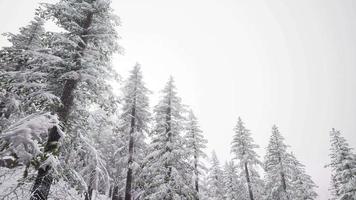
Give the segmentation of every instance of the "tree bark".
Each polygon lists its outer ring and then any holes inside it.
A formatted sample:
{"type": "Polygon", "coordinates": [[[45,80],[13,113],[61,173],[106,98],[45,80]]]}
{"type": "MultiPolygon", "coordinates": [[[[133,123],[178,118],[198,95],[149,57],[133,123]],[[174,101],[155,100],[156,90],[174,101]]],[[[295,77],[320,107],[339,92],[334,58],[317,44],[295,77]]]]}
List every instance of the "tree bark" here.
{"type": "Polygon", "coordinates": [[[120,200],[121,198],[119,194],[119,189],[117,185],[115,185],[113,189],[112,196],[112,200],[120,200]]]}
{"type": "MultiPolygon", "coordinates": [[[[38,173],[33,186],[31,190],[31,195],[30,200],[47,200],[51,185],[53,181],[52,167],[48,165],[45,169],[41,168],[38,169],[38,173]]],[[[63,124],[67,122],[69,113],[73,105],[74,95],[74,91],[77,85],[79,79],[69,79],[65,81],[63,91],[61,97],[62,106],[58,108],[57,112],[60,120],[63,124]]],[[[80,69],[82,64],[81,62],[81,58],[86,47],[87,43],[87,37],[85,37],[88,33],[88,29],[92,22],[93,13],[89,12],[84,20],[83,25],[84,31],[80,36],[83,42],[78,43],[78,49],[76,49],[78,53],[75,59],[76,63],[77,69],[80,69]]],[[[45,147],[45,154],[50,154],[57,155],[59,147],[58,142],[61,137],[57,129],[57,127],[53,127],[50,131],[48,136],[47,143],[45,147]]]]}
{"type": "Polygon", "coordinates": [[[195,161],[194,165],[195,171],[195,182],[196,198],[194,199],[199,200],[199,177],[198,164],[198,160],[197,155],[194,155],[194,159],[195,161]]]}
{"type": "Polygon", "coordinates": [[[128,168],[126,180],[125,196],[125,200],[130,200],[132,199],[131,194],[133,178],[133,172],[132,168],[134,149],[134,137],[133,135],[135,130],[136,122],[136,106],[137,80],[137,73],[136,71],[135,78],[134,94],[133,105],[131,111],[130,134],[129,132],[129,149],[128,168]]]}
{"type": "MultiPolygon", "coordinates": [[[[131,200],[131,192],[133,176],[132,174],[133,172],[132,168],[133,158],[134,140],[133,133],[134,135],[135,123],[135,118],[136,114],[135,105],[136,103],[134,102],[134,107],[132,108],[131,115],[131,122],[130,126],[131,126],[130,130],[129,149],[128,169],[127,174],[126,182],[125,195],[125,200],[131,200]]],[[[135,97],[135,99],[134,101],[137,99],[135,97]]]]}
{"type": "Polygon", "coordinates": [[[252,189],[250,177],[247,163],[246,161],[244,164],[246,177],[248,188],[250,200],[254,200],[253,192],[252,189]]]}
{"type": "MultiPolygon", "coordinates": [[[[53,168],[49,165],[47,166],[38,168],[38,174],[36,178],[35,182],[31,191],[31,195],[30,200],[46,200],[53,180],[53,176],[51,172],[53,168]]],[[[50,132],[47,143],[45,147],[45,151],[46,153],[53,152],[58,152],[58,140],[62,137],[58,134],[57,127],[53,127],[50,132]]]]}

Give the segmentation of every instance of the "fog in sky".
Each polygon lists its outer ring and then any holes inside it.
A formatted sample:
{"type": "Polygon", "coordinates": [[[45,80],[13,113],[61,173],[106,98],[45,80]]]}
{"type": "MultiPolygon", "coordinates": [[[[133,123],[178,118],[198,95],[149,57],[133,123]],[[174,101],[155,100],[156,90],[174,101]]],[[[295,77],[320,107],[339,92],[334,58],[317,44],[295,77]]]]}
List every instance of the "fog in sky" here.
{"type": "MultiPolygon", "coordinates": [[[[356,1],[352,0],[259,0],[181,0],[177,1],[157,0],[113,0],[113,7],[121,19],[122,25],[118,31],[122,38],[119,43],[125,48],[125,54],[115,56],[114,65],[124,78],[136,61],[141,64],[147,86],[154,92],[152,96],[152,106],[156,103],[159,93],[170,75],[175,77],[178,93],[182,98],[184,103],[192,107],[200,121],[205,136],[209,141],[207,153],[215,149],[222,164],[231,157],[230,146],[236,121],[240,115],[252,133],[256,143],[260,145],[259,153],[262,160],[267,145],[273,124],[277,124],[290,147],[298,159],[306,165],[306,169],[318,186],[319,199],[323,200],[327,199],[330,180],[330,171],[324,167],[329,161],[329,130],[333,127],[340,129],[352,148],[356,146],[356,1]]],[[[31,20],[39,0],[0,0],[0,32],[15,32],[31,20]]],[[[0,37],[0,46],[8,45],[4,37],[0,37]]]]}

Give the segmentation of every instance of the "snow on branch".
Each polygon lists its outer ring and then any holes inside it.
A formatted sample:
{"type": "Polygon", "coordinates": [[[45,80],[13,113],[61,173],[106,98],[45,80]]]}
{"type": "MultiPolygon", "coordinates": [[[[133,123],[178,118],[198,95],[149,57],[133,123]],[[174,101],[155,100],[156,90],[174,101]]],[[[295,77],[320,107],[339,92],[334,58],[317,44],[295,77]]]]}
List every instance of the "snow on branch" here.
{"type": "Polygon", "coordinates": [[[30,162],[33,158],[41,154],[44,144],[46,138],[47,138],[49,129],[50,129],[56,126],[61,137],[63,138],[64,134],[61,130],[59,126],[59,121],[57,115],[53,115],[48,112],[46,113],[36,113],[28,116],[20,120],[11,126],[0,135],[0,159],[12,157],[12,159],[17,161],[20,164],[26,164],[30,162]]]}

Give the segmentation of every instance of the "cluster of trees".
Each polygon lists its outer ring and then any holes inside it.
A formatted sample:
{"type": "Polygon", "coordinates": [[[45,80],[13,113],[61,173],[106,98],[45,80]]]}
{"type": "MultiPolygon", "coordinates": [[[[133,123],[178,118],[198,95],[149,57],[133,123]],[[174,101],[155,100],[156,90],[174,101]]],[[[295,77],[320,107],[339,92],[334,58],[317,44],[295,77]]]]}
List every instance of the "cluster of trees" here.
{"type": "Polygon", "coordinates": [[[288,152],[284,139],[276,126],[272,126],[272,134],[270,138],[263,163],[260,159],[255,150],[259,146],[254,143],[249,130],[244,125],[243,121],[239,117],[236,127],[234,128],[235,134],[232,143],[231,151],[234,156],[233,161],[227,162],[222,170],[214,152],[211,159],[211,167],[208,171],[207,180],[207,199],[245,200],[289,200],[316,199],[317,195],[314,190],[316,186],[309,175],[306,174],[304,167],[295,157],[292,153],[288,152]],[[264,174],[264,179],[259,175],[260,171],[264,174]],[[237,164],[233,163],[237,160],[237,164]]]}
{"type": "MultiPolygon", "coordinates": [[[[206,164],[207,157],[204,152],[207,142],[203,135],[193,111],[183,104],[177,93],[173,79],[171,77],[161,92],[160,102],[151,110],[149,103],[149,96],[151,92],[146,88],[139,64],[135,65],[127,79],[122,84],[121,95],[115,95],[111,82],[119,82],[118,75],[111,64],[111,56],[122,49],[117,43],[119,37],[116,31],[119,21],[112,11],[109,0],[60,0],[53,4],[43,4],[36,12],[36,17],[17,34],[7,34],[11,46],[0,49],[0,199],[29,199],[33,200],[56,199],[100,199],[125,200],[140,199],[155,200],[160,199],[171,200],[175,199],[258,200],[311,200],[316,198],[315,185],[310,176],[306,174],[305,168],[288,149],[277,127],[273,126],[269,143],[264,160],[261,161],[255,150],[259,146],[254,143],[251,134],[239,117],[231,147],[234,158],[221,167],[215,152],[206,164]],[[60,32],[45,31],[44,25],[47,20],[52,20],[61,28],[60,32]]],[[[331,134],[331,148],[332,190],[334,199],[352,200],[356,198],[356,156],[337,130],[332,129],[331,134]]]]}

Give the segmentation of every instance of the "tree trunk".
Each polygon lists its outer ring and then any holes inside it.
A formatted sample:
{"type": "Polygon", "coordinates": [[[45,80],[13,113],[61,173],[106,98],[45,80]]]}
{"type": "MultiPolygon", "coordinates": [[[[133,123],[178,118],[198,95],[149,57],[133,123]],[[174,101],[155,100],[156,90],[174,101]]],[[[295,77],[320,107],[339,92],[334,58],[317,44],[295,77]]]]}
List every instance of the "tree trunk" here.
{"type": "Polygon", "coordinates": [[[195,161],[194,165],[195,171],[195,182],[196,198],[194,199],[199,200],[199,179],[198,164],[198,159],[196,155],[194,155],[194,159],[195,161]]]}
{"type": "Polygon", "coordinates": [[[96,187],[97,188],[96,180],[97,180],[96,174],[96,170],[95,169],[91,171],[90,178],[87,191],[85,194],[85,200],[90,200],[92,199],[93,191],[96,187]]]}
{"type": "MultiPolygon", "coordinates": [[[[169,92],[168,107],[166,113],[166,123],[167,125],[166,130],[167,138],[167,142],[172,142],[171,123],[171,95],[172,97],[171,91],[169,92]]],[[[165,164],[165,168],[169,170],[165,176],[165,183],[167,183],[169,182],[171,178],[172,168],[171,163],[166,162],[165,164]]],[[[173,195],[169,187],[168,189],[168,195],[169,195],[167,199],[170,200],[174,199],[173,198],[173,195]]],[[[166,147],[166,151],[171,152],[172,152],[172,149],[170,147],[166,147]]],[[[171,89],[172,91],[172,88],[171,89]]]]}
{"type": "Polygon", "coordinates": [[[117,185],[115,185],[113,189],[112,196],[112,200],[120,200],[119,189],[117,185]]]}
{"type": "MultiPolygon", "coordinates": [[[[51,166],[47,166],[45,169],[39,168],[35,183],[31,191],[31,195],[30,200],[47,200],[47,199],[53,179],[52,168],[51,166]]],[[[78,82],[78,79],[69,79],[65,81],[63,91],[61,97],[62,106],[59,107],[57,111],[59,119],[62,123],[67,123],[68,116],[73,104],[74,94],[73,94],[78,82]]],[[[83,42],[79,42],[77,51],[78,53],[75,59],[77,68],[80,69],[82,64],[81,63],[81,58],[86,47],[87,43],[87,37],[85,37],[88,33],[88,29],[92,22],[93,13],[89,12],[86,17],[83,23],[83,27],[84,31],[80,36],[83,42]]],[[[45,154],[58,154],[59,147],[58,142],[60,138],[60,134],[58,132],[57,127],[53,127],[50,131],[48,136],[47,143],[45,147],[45,154]]]]}
{"type": "Polygon", "coordinates": [[[131,111],[130,134],[129,132],[129,149],[128,168],[126,180],[125,196],[125,200],[130,200],[132,199],[131,194],[133,178],[133,172],[132,168],[134,149],[134,137],[133,135],[135,130],[136,122],[136,103],[137,83],[137,72],[135,75],[135,81],[134,94],[133,105],[131,111]]]}
{"type": "MultiPolygon", "coordinates": [[[[136,117],[135,108],[135,101],[134,103],[134,107],[132,108],[131,115],[131,123],[129,145],[129,151],[128,168],[126,181],[125,196],[125,200],[131,200],[131,192],[133,176],[132,177],[133,172],[132,168],[133,158],[134,140],[133,133],[134,135],[135,125],[135,115],[136,117]]],[[[136,100],[135,98],[134,101],[136,100]]]]}
{"type": "MultiPolygon", "coordinates": [[[[40,167],[38,170],[38,174],[35,180],[35,182],[31,191],[31,195],[30,200],[46,200],[53,180],[52,169],[53,168],[49,165],[44,167],[40,167]]],[[[58,151],[58,140],[62,137],[58,134],[57,127],[53,127],[50,132],[47,143],[45,147],[45,153],[49,153],[53,152],[56,154],[58,151]]]]}
{"type": "Polygon", "coordinates": [[[245,167],[245,171],[246,177],[248,188],[250,200],[254,200],[252,188],[251,183],[249,172],[247,164],[247,163],[246,161],[244,165],[245,167]]]}

